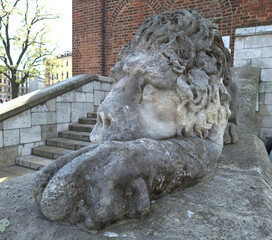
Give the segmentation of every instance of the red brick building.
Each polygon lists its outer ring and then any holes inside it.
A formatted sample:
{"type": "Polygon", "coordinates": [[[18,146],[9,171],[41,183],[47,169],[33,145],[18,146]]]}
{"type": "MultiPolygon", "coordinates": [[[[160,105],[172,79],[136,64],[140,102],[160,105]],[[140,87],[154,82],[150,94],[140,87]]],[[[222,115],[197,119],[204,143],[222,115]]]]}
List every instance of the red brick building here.
{"type": "Polygon", "coordinates": [[[163,0],[81,0],[73,0],[73,75],[84,73],[88,73],[104,75],[108,75],[115,62],[115,58],[122,46],[127,44],[132,39],[133,35],[144,20],[148,17],[164,11],[170,11],[183,8],[197,10],[202,16],[215,20],[223,36],[230,36],[230,47],[233,54],[234,46],[234,36],[236,28],[268,25],[272,25],[272,0],[163,0]]]}

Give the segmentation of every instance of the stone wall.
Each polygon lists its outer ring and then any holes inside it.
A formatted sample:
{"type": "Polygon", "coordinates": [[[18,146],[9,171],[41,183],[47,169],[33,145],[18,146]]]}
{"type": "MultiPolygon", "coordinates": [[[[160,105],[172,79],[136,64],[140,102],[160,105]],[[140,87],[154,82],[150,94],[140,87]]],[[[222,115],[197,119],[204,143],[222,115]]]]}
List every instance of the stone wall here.
{"type": "Polygon", "coordinates": [[[259,136],[262,140],[266,142],[268,138],[272,137],[272,25],[267,26],[253,27],[248,28],[236,29],[235,38],[234,67],[247,67],[251,66],[260,68],[261,72],[258,103],[256,109],[259,113],[260,127],[260,131],[259,136]]]}
{"type": "Polygon", "coordinates": [[[111,88],[111,83],[109,78],[92,75],[80,75],[43,89],[30,93],[6,103],[0,105],[0,167],[4,167],[15,163],[15,158],[31,154],[31,149],[45,144],[45,140],[57,136],[58,131],[67,130],[70,123],[77,122],[79,117],[86,117],[88,112],[93,112],[105,97],[111,88]]]}

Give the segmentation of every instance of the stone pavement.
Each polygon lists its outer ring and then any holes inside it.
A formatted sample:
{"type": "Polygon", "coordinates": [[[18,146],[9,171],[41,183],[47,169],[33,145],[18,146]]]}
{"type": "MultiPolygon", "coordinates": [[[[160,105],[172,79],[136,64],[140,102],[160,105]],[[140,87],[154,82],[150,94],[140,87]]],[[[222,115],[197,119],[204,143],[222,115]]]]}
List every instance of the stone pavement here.
{"type": "Polygon", "coordinates": [[[8,180],[14,179],[20,176],[22,176],[36,171],[28,168],[17,166],[13,165],[15,166],[10,166],[5,168],[1,168],[0,171],[0,183],[1,183],[8,180]]]}

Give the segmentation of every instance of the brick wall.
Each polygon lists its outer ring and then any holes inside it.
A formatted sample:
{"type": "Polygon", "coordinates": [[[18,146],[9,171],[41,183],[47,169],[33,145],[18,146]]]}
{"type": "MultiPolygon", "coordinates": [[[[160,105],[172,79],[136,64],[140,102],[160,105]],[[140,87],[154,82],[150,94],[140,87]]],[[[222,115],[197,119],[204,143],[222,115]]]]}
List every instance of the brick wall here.
{"type": "Polygon", "coordinates": [[[233,55],[234,49],[234,35],[237,28],[272,25],[272,5],[271,0],[175,0],[99,0],[73,0],[73,75],[84,73],[88,73],[104,75],[108,75],[111,68],[114,64],[116,55],[120,51],[122,46],[126,44],[132,39],[133,35],[146,17],[151,16],[157,13],[169,10],[175,10],[181,8],[198,10],[205,18],[218,18],[218,26],[223,36],[230,36],[230,46],[233,55]]]}

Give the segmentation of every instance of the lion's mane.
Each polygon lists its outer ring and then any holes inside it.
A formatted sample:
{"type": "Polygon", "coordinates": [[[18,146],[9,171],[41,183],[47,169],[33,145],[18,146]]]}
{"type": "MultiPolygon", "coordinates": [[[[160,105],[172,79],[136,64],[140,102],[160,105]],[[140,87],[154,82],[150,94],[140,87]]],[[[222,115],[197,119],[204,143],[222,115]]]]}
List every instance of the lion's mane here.
{"type": "Polygon", "coordinates": [[[229,52],[224,46],[221,35],[214,25],[208,20],[200,16],[196,11],[190,10],[178,10],[171,12],[165,12],[146,19],[135,35],[132,41],[126,46],[121,51],[117,57],[117,63],[124,61],[127,56],[144,50],[156,52],[169,60],[169,65],[177,76],[176,80],[177,90],[182,102],[181,111],[180,129],[177,135],[186,136],[196,136],[213,140],[218,141],[218,134],[223,137],[224,130],[230,115],[229,105],[230,97],[227,91],[227,87],[230,83],[231,79],[230,69],[229,67],[231,60],[229,52]]]}

